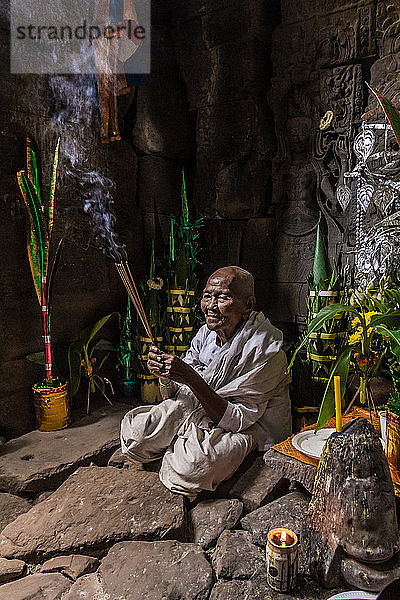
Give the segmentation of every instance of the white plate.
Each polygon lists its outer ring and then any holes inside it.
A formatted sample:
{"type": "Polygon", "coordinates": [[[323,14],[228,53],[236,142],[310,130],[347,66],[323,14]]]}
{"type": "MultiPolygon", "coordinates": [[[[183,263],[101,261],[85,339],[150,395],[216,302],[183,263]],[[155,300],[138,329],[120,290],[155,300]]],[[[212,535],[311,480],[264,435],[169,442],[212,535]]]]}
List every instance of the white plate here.
{"type": "MultiPolygon", "coordinates": [[[[316,434],[314,429],[301,432],[295,435],[292,440],[292,445],[304,454],[310,457],[319,459],[321,457],[324,446],[327,440],[336,429],[334,428],[327,428],[319,430],[316,434]]],[[[383,448],[385,451],[385,442],[381,437],[380,440],[383,448]]]]}
{"type": "Polygon", "coordinates": [[[316,434],[314,429],[301,432],[295,435],[292,440],[292,445],[298,450],[310,457],[319,459],[321,457],[323,448],[327,440],[336,429],[334,428],[327,428],[319,430],[316,434]]]}
{"type": "Polygon", "coordinates": [[[377,598],[377,594],[373,594],[363,591],[347,591],[331,596],[328,600],[344,600],[349,599],[370,600],[374,600],[377,598]]]}

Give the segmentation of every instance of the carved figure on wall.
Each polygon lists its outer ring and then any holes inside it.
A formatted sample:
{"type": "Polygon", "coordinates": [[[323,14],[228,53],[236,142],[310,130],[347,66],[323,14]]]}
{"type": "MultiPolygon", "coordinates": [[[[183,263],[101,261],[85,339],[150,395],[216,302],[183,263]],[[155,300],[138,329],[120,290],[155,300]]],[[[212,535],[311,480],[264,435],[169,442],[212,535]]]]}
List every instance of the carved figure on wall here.
{"type": "Polygon", "coordinates": [[[280,227],[285,234],[295,237],[300,237],[310,234],[315,230],[319,220],[319,210],[316,199],[317,173],[311,157],[311,146],[312,122],[310,118],[303,116],[289,118],[286,125],[287,139],[290,150],[290,165],[283,180],[283,189],[286,196],[287,204],[280,220],[280,227]]]}
{"type": "MultiPolygon", "coordinates": [[[[320,121],[318,110],[313,104],[309,95],[301,88],[296,86],[288,91],[283,103],[286,114],[283,127],[279,134],[279,152],[275,163],[276,187],[279,191],[279,215],[277,225],[280,235],[278,243],[276,266],[278,281],[305,283],[312,267],[317,227],[320,222],[323,230],[332,229],[338,237],[342,229],[334,218],[336,203],[334,185],[340,172],[337,164],[333,164],[330,156],[330,162],[316,158],[316,139],[320,139],[317,134],[320,121]],[[332,171],[335,176],[332,181],[332,171]]],[[[325,122],[329,127],[329,119],[325,122]]]]}
{"type": "Polygon", "coordinates": [[[349,60],[354,52],[354,48],[355,32],[353,27],[348,23],[339,18],[335,23],[331,23],[320,31],[321,41],[318,46],[318,50],[317,55],[321,64],[341,64],[349,60]]]}

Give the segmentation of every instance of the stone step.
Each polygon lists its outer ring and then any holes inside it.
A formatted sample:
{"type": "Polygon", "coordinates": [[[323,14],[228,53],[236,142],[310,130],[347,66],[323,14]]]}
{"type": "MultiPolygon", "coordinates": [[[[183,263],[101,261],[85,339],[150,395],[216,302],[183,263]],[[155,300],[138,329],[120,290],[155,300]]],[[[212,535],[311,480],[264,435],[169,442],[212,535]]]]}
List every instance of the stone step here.
{"type": "Polygon", "coordinates": [[[106,465],[109,458],[119,445],[120,421],[128,410],[127,405],[116,404],[95,410],[89,415],[84,416],[70,427],[61,431],[47,432],[33,431],[10,441],[0,447],[0,490],[17,494],[30,494],[48,490],[54,490],[73,472],[80,466],[86,466],[93,462],[99,465],[106,465]]]}
{"type": "Polygon", "coordinates": [[[30,511],[20,516],[6,527],[0,535],[0,555],[6,558],[18,558],[37,563],[61,554],[84,554],[92,556],[102,556],[117,541],[126,540],[186,539],[186,515],[183,496],[171,493],[160,482],[157,474],[149,472],[107,467],[90,466],[79,469],[44,501],[32,507],[30,511]]]}
{"type": "Polygon", "coordinates": [[[207,600],[213,581],[213,570],[201,548],[196,544],[173,541],[157,541],[155,542],[124,542],[114,545],[96,573],[79,578],[65,596],[63,600],[78,600],[82,598],[100,598],[142,600],[160,600],[166,598],[178,598],[182,600],[207,600]]]}

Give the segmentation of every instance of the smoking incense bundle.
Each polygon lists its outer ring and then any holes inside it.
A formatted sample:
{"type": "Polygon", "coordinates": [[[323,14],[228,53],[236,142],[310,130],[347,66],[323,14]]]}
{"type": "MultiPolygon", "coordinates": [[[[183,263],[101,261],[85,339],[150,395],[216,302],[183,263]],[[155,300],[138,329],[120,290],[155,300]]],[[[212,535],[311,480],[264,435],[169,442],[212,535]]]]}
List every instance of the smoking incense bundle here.
{"type": "Polygon", "coordinates": [[[122,281],[135,308],[146,332],[154,346],[155,344],[154,338],[141,300],[137,288],[127,261],[118,263],[114,263],[122,281]]]}

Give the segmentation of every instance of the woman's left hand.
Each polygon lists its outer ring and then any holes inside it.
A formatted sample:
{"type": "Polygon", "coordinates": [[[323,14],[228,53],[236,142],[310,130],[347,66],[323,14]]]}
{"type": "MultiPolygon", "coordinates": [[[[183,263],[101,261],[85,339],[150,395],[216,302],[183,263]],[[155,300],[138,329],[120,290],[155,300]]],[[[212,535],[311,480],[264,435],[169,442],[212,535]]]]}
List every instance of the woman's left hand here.
{"type": "Polygon", "coordinates": [[[174,355],[166,353],[152,345],[148,355],[148,367],[151,373],[159,377],[168,378],[178,383],[186,384],[189,383],[192,368],[181,359],[174,355]]]}

